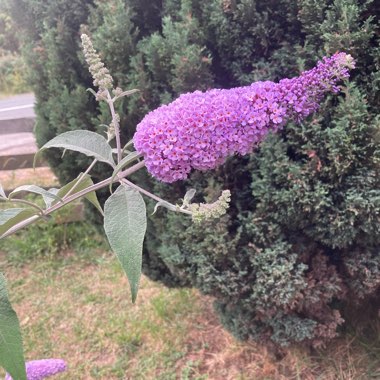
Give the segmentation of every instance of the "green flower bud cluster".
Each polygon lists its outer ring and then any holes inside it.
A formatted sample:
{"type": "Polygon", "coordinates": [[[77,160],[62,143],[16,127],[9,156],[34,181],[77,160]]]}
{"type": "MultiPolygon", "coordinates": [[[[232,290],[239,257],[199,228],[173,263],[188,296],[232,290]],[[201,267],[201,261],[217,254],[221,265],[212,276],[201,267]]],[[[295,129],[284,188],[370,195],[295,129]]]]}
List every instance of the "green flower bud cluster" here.
{"type": "Polygon", "coordinates": [[[224,190],[218,200],[213,203],[209,204],[202,203],[198,204],[191,204],[187,207],[192,213],[192,218],[195,223],[200,223],[206,220],[218,218],[224,215],[228,209],[231,198],[231,194],[230,190],[224,190]]]}
{"type": "Polygon", "coordinates": [[[82,34],[81,37],[84,55],[87,62],[89,66],[89,70],[94,80],[93,85],[99,87],[98,97],[101,97],[105,90],[113,88],[113,79],[108,70],[104,65],[99,56],[95,50],[92,43],[90,39],[86,34],[82,34]]]}

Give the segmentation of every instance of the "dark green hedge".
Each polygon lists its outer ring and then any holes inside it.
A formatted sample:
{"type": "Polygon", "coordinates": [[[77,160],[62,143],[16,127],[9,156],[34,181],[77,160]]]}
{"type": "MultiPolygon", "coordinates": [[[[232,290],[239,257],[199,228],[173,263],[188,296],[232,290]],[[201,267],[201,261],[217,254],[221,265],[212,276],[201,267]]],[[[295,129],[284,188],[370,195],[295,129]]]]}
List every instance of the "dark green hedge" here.
{"type": "MultiPolygon", "coordinates": [[[[150,110],[184,92],[215,87],[227,88],[264,79],[275,80],[296,74],[313,66],[320,57],[342,50],[353,55],[358,63],[350,81],[344,84],[341,95],[329,97],[321,106],[321,110],[300,125],[289,124],[281,133],[269,137],[252,156],[232,158],[215,172],[193,173],[189,181],[168,185],[157,183],[146,175],[139,174],[139,182],[175,202],[191,187],[196,188],[198,201],[215,199],[224,188],[232,191],[232,205],[228,214],[218,221],[198,227],[182,216],[162,211],[151,218],[144,257],[144,270],[147,275],[170,286],[194,286],[215,298],[216,308],[224,324],[238,337],[269,340],[281,346],[294,342],[307,342],[318,345],[335,336],[344,319],[348,303],[358,308],[368,304],[379,305],[380,267],[380,175],[379,123],[380,89],[379,8],[375,1],[355,0],[268,0],[152,1],[122,0],[65,2],[61,0],[11,0],[15,10],[24,8],[28,15],[20,24],[31,38],[24,48],[30,64],[32,81],[37,97],[38,126],[37,133],[39,145],[58,133],[77,128],[100,130],[98,125],[108,119],[107,111],[97,106],[85,89],[91,85],[79,47],[80,30],[89,32],[120,87],[141,89],[141,95],[124,101],[121,107],[124,142],[131,137],[135,125],[150,110]]],[[[59,152],[51,151],[47,157],[61,180],[66,181],[85,167],[87,160],[72,153],[61,162],[59,152]]],[[[105,176],[104,168],[98,168],[97,179],[105,176]]]]}

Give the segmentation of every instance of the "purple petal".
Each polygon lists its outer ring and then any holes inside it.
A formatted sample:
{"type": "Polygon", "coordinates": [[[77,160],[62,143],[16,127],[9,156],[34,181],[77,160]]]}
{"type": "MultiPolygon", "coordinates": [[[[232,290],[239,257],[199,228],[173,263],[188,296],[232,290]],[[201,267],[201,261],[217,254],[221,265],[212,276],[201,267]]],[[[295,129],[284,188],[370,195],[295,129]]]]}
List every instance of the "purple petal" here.
{"type": "MultiPolygon", "coordinates": [[[[41,380],[59,373],[65,371],[67,367],[65,362],[60,359],[43,359],[41,360],[35,360],[26,362],[26,366],[27,380],[41,380]]],[[[12,380],[12,377],[7,373],[5,380],[12,380]]]]}
{"type": "Polygon", "coordinates": [[[352,57],[344,53],[336,53],[332,57],[324,58],[312,69],[295,78],[282,80],[278,83],[268,81],[254,83],[249,86],[233,88],[228,90],[214,89],[203,93],[199,91],[184,94],[168,105],[162,106],[147,114],[137,127],[134,139],[136,150],[144,156],[147,169],[154,177],[165,182],[173,182],[180,179],[186,179],[192,169],[201,170],[214,169],[225,161],[232,154],[245,154],[252,151],[255,146],[266,137],[269,131],[276,131],[291,120],[298,122],[317,110],[324,94],[330,92],[334,93],[338,91],[337,82],[348,76],[348,69],[355,67],[352,57]],[[156,165],[158,157],[162,163],[156,165]]]}

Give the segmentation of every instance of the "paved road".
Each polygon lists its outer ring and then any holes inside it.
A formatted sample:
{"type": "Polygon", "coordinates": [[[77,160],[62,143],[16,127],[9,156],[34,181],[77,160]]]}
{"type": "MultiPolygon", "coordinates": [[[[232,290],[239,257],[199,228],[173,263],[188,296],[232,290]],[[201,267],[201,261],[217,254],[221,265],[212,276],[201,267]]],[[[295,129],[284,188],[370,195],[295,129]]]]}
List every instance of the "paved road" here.
{"type": "Polygon", "coordinates": [[[33,108],[34,108],[35,96],[31,93],[25,94],[13,96],[5,99],[0,100],[0,120],[5,120],[25,118],[32,118],[35,116],[33,108]]]}
{"type": "MultiPolygon", "coordinates": [[[[28,154],[33,154],[37,149],[34,136],[32,132],[34,124],[34,120],[35,116],[34,111],[34,105],[35,99],[33,94],[23,94],[0,100],[0,161],[7,160],[7,156],[23,155],[28,154]]],[[[0,170],[5,168],[0,167],[0,170]]]]}

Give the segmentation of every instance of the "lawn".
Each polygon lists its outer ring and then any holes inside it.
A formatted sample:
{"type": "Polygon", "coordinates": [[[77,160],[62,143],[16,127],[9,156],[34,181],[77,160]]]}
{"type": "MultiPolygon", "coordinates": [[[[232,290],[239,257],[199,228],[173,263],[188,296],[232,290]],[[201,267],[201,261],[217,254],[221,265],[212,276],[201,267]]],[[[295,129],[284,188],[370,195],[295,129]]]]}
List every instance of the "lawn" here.
{"type": "Polygon", "coordinates": [[[127,281],[117,261],[108,250],[101,237],[94,238],[94,230],[83,223],[75,223],[70,226],[58,226],[58,234],[52,237],[52,228],[40,225],[0,243],[0,267],[7,277],[12,302],[19,316],[23,333],[27,360],[51,357],[62,358],[68,362],[68,371],[55,379],[158,379],[167,380],[174,379],[273,380],[292,379],[355,380],[380,378],[380,325],[375,323],[371,332],[373,339],[368,340],[349,332],[322,351],[306,351],[295,347],[279,356],[259,344],[239,342],[223,329],[212,309],[212,299],[201,295],[193,289],[169,289],[144,277],[136,304],[131,304],[127,281]],[[65,240],[56,241],[57,236],[65,234],[65,240]],[[53,248],[49,251],[40,248],[47,245],[53,248]],[[82,232],[81,240],[74,232],[82,232]]]}

